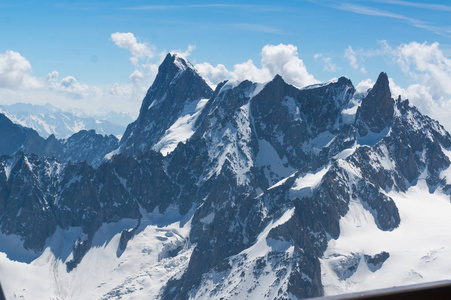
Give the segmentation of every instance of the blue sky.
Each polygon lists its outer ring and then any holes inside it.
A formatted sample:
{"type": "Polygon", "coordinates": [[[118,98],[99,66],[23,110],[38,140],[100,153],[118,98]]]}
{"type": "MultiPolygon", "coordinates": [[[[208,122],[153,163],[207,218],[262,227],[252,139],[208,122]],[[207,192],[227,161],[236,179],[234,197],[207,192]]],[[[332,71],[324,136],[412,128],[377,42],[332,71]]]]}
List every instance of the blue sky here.
{"type": "Polygon", "coordinates": [[[451,92],[446,85],[451,76],[451,5],[446,1],[429,2],[392,0],[364,1],[310,1],[229,1],[225,2],[213,1],[1,1],[0,9],[0,103],[23,102],[40,103],[49,102],[61,108],[79,110],[90,113],[101,110],[122,110],[128,113],[137,112],[146,89],[151,84],[162,55],[168,51],[183,52],[194,65],[205,63],[202,70],[207,77],[207,65],[215,68],[222,63],[223,69],[214,69],[218,78],[225,76],[238,79],[246,78],[245,70],[238,71],[234,66],[252,60],[253,74],[250,78],[263,81],[281,67],[261,65],[262,51],[266,45],[283,45],[292,48],[265,48],[273,52],[266,58],[280,57],[282,52],[288,57],[279,63],[290,62],[302,69],[299,78],[290,82],[299,86],[345,75],[357,86],[362,81],[361,87],[370,86],[380,72],[385,71],[393,80],[395,90],[414,100],[415,104],[434,117],[451,103],[451,92]],[[7,65],[13,55],[16,62],[14,67],[7,65]],[[120,36],[112,37],[113,33],[132,34],[120,36]],[[255,72],[268,73],[261,76],[255,72]]]}

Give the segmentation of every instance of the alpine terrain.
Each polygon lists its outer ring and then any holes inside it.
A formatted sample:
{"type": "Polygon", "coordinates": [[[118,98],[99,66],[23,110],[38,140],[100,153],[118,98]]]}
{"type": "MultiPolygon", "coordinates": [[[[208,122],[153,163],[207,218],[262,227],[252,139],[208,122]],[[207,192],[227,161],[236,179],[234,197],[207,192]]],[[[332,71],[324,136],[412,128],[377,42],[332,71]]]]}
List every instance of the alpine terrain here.
{"type": "Polygon", "coordinates": [[[168,54],[160,66],[157,77],[145,96],[137,119],[127,127],[121,140],[84,130],[60,141],[53,136],[43,140],[36,131],[12,123],[6,116],[0,115],[0,211],[0,281],[8,299],[299,299],[447,279],[451,279],[451,136],[439,123],[424,115],[406,100],[391,93],[387,74],[381,73],[373,87],[364,93],[357,93],[351,81],[345,77],[300,89],[288,84],[278,75],[266,83],[224,81],[213,90],[186,59],[176,54],[168,54]]]}

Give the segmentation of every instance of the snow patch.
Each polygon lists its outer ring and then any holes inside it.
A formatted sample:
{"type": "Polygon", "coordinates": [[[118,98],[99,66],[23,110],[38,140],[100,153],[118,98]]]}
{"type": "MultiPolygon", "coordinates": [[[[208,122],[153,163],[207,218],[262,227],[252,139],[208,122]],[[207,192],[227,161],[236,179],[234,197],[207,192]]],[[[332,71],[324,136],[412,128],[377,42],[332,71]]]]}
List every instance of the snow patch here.
{"type": "Polygon", "coordinates": [[[300,190],[308,187],[312,189],[316,188],[319,184],[324,176],[330,168],[330,164],[317,172],[315,173],[308,173],[304,175],[301,177],[297,178],[292,188],[292,190],[300,190]]]}
{"type": "Polygon", "coordinates": [[[372,132],[372,131],[368,129],[368,133],[364,137],[360,136],[359,132],[357,130],[356,136],[357,134],[357,143],[360,145],[366,145],[372,147],[389,134],[391,130],[391,127],[387,126],[387,127],[382,130],[382,131],[378,133],[372,132]]]}
{"type": "Polygon", "coordinates": [[[187,104],[182,111],[181,115],[169,129],[167,129],[165,133],[158,143],[153,146],[153,150],[158,151],[164,156],[165,156],[172,152],[177,146],[181,142],[185,142],[194,134],[195,130],[195,123],[202,110],[205,106],[209,99],[200,99],[198,102],[194,101],[187,104]]]}

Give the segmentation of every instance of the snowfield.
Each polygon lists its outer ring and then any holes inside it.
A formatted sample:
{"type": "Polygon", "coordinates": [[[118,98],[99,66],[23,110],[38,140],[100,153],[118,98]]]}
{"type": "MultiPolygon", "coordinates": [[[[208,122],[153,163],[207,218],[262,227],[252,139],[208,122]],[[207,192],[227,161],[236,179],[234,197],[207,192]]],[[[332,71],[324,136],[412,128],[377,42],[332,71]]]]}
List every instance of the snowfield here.
{"type": "Polygon", "coordinates": [[[180,216],[176,207],[172,207],[163,215],[156,213],[145,214],[135,236],[128,243],[124,252],[120,251],[119,244],[122,230],[134,228],[137,224],[137,220],[125,219],[116,223],[104,224],[95,235],[93,242],[93,246],[74,270],[67,272],[65,262],[72,260],[72,251],[70,247],[76,239],[84,236],[79,228],[71,228],[67,230],[58,229],[54,235],[47,241],[47,247],[40,256],[24,250],[15,257],[9,259],[4,252],[4,247],[10,245],[15,249],[23,249],[23,246],[13,247],[21,242],[13,236],[0,235],[0,279],[7,299],[133,299],[156,298],[164,284],[174,275],[182,274],[188,263],[193,249],[188,242],[191,220],[180,216]],[[177,251],[177,255],[170,254],[173,250],[177,251]]]}
{"type": "Polygon", "coordinates": [[[360,201],[353,201],[350,205],[350,209],[346,216],[340,220],[340,235],[338,239],[329,241],[327,250],[321,260],[322,278],[325,295],[333,295],[406,285],[451,279],[451,261],[449,257],[451,253],[451,208],[449,196],[437,191],[431,195],[424,180],[420,180],[417,185],[412,187],[405,193],[392,192],[388,194],[395,202],[400,214],[401,222],[399,227],[390,232],[379,230],[370,212],[364,209],[360,201]],[[382,265],[380,269],[372,272],[364,259],[364,254],[373,256],[383,251],[388,252],[390,256],[382,265]],[[341,272],[344,267],[349,273],[344,276],[341,272]],[[341,263],[336,264],[338,259],[341,263]],[[343,277],[350,276],[344,279],[339,276],[343,277]]]}

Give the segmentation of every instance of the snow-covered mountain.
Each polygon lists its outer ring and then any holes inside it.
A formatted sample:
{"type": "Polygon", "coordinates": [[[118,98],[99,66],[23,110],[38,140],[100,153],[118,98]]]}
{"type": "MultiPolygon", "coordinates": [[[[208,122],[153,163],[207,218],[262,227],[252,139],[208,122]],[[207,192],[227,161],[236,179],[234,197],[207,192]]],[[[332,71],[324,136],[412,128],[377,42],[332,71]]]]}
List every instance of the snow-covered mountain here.
{"type": "Polygon", "coordinates": [[[299,89],[287,84],[280,75],[264,85],[251,82],[222,82],[213,92],[188,61],[176,54],[168,54],[143,102],[138,119],[129,125],[120,143],[97,168],[85,163],[61,163],[53,158],[21,153],[0,158],[0,279],[8,298],[115,299],[137,299],[145,297],[160,299],[297,299],[450,278],[451,221],[451,137],[439,123],[422,114],[406,100],[391,96],[387,74],[381,73],[374,86],[366,94],[357,94],[351,81],[347,78],[299,89]]]}
{"type": "Polygon", "coordinates": [[[100,118],[86,117],[80,117],[68,112],[64,112],[49,104],[41,106],[23,103],[18,103],[10,105],[0,105],[0,112],[9,118],[11,121],[24,127],[32,128],[38,132],[40,136],[46,138],[53,134],[58,138],[67,138],[73,134],[83,130],[95,130],[98,134],[108,135],[112,134],[119,137],[123,135],[126,127],[133,119],[129,116],[124,114],[112,113],[100,118]]]}

